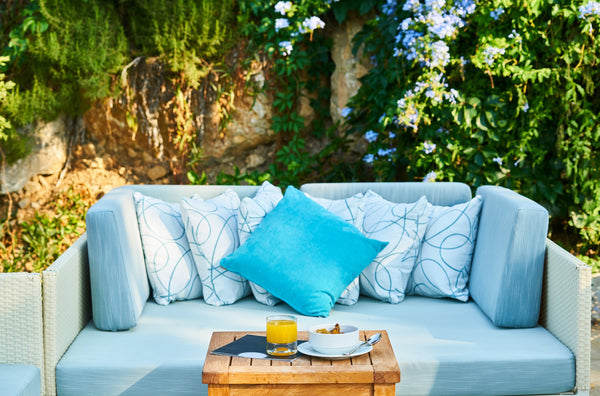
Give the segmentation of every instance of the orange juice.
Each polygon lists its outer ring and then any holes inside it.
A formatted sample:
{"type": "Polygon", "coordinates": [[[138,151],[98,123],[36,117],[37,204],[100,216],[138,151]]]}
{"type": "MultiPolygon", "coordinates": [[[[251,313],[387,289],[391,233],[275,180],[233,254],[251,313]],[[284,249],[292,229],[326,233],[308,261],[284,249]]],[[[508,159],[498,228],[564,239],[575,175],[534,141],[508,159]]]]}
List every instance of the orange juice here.
{"type": "Polygon", "coordinates": [[[266,329],[267,353],[273,355],[283,356],[295,354],[297,351],[297,322],[295,317],[290,315],[273,315],[268,317],[267,318],[266,329]]]}
{"type": "Polygon", "coordinates": [[[266,332],[267,342],[273,343],[277,343],[282,344],[291,343],[297,340],[297,325],[295,321],[287,319],[280,319],[267,322],[267,328],[266,332]]]}

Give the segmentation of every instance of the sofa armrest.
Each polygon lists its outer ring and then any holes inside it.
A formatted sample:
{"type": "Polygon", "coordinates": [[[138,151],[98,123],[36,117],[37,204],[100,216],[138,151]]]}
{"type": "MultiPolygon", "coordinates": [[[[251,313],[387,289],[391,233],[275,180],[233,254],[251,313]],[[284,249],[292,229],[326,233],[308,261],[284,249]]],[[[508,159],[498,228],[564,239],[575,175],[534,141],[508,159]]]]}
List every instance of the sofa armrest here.
{"type": "Polygon", "coordinates": [[[24,364],[36,366],[40,370],[41,380],[43,382],[44,366],[44,352],[42,314],[42,276],[38,273],[0,273],[0,364],[24,364]]]}
{"type": "Polygon", "coordinates": [[[575,356],[576,368],[576,391],[586,391],[590,389],[591,329],[591,268],[548,239],[546,243],[546,255],[540,316],[540,323],[572,351],[575,356]]]}
{"type": "Polygon", "coordinates": [[[90,320],[92,316],[87,247],[87,235],[84,234],[48,268],[43,273],[43,307],[44,329],[45,371],[46,395],[56,395],[55,369],[58,362],[80,331],[90,320]]]}

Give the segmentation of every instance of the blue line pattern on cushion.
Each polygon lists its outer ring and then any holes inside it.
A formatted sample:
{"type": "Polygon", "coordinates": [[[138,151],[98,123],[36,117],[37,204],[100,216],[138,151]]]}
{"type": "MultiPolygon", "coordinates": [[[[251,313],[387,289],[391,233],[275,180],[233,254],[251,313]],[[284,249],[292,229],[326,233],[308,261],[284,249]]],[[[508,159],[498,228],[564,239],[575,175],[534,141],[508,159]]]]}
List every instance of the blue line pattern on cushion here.
{"type": "Polygon", "coordinates": [[[480,196],[476,196],[469,202],[448,207],[440,206],[433,206],[420,254],[409,282],[409,293],[423,296],[443,298],[450,297],[464,302],[469,299],[468,283],[473,251],[478,230],[479,216],[482,200],[480,196]]]}
{"type": "MultiPolygon", "coordinates": [[[[324,208],[330,212],[340,217],[345,221],[353,225],[362,233],[363,229],[364,210],[363,193],[356,194],[346,199],[333,200],[310,196],[309,194],[305,193],[306,195],[324,208]]],[[[356,277],[346,288],[336,302],[343,305],[354,305],[358,300],[360,292],[359,277],[356,277]]]]}
{"type": "Polygon", "coordinates": [[[202,287],[186,236],[179,205],[167,202],[135,192],[134,199],[148,277],[152,287],[154,300],[161,305],[166,305],[175,300],[185,300],[198,298],[202,297],[202,287]]]}
{"type": "Polygon", "coordinates": [[[369,190],[365,195],[363,230],[365,236],[369,238],[384,241],[389,243],[376,257],[370,265],[361,272],[360,279],[360,285],[361,293],[391,303],[399,303],[404,299],[409,278],[417,258],[421,241],[425,233],[429,214],[428,202],[424,196],[414,203],[393,203],[386,200],[374,192],[369,190]]]}
{"type": "Polygon", "coordinates": [[[184,198],[181,203],[183,217],[186,233],[203,287],[203,296],[206,303],[219,306],[233,303],[249,294],[250,290],[247,280],[236,274],[227,270],[220,265],[220,261],[238,248],[239,242],[237,219],[240,201],[238,195],[232,190],[227,190],[226,192],[214,198],[204,201],[184,198]]]}

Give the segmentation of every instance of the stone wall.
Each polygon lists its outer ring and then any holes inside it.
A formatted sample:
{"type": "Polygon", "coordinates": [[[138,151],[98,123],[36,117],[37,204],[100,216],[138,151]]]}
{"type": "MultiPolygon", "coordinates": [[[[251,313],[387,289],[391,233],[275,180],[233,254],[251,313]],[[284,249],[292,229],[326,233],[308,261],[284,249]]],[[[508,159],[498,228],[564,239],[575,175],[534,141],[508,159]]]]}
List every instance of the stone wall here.
{"type": "MultiPolygon", "coordinates": [[[[242,171],[265,171],[275,155],[275,134],[270,128],[273,100],[264,93],[250,95],[241,90],[233,91],[234,95],[218,96],[214,89],[222,83],[216,73],[208,73],[197,88],[179,88],[165,66],[155,58],[135,58],[120,74],[124,94],[116,98],[107,98],[97,102],[79,119],[60,118],[36,128],[36,146],[31,155],[6,169],[6,181],[1,188],[3,192],[20,190],[34,175],[60,172],[67,160],[68,140],[76,125],[85,129],[87,138],[105,156],[112,156],[117,166],[121,163],[134,166],[134,171],[140,178],[153,182],[168,176],[173,182],[185,183],[185,158],[181,158],[180,136],[195,134],[197,143],[201,150],[200,170],[207,173],[209,182],[213,183],[220,172],[233,173],[233,165],[242,171]],[[224,129],[219,124],[225,112],[229,112],[232,116],[224,129]]],[[[341,111],[359,87],[358,79],[368,71],[368,65],[353,57],[351,39],[361,28],[364,21],[359,18],[351,18],[331,32],[333,39],[332,58],[336,66],[331,78],[331,115],[333,122],[341,120],[341,111]]],[[[259,89],[265,80],[265,64],[255,61],[242,79],[252,79],[259,89]]],[[[309,123],[315,116],[309,103],[307,91],[297,110],[309,123]]],[[[306,146],[316,150],[322,149],[324,142],[308,142],[306,146]]]]}

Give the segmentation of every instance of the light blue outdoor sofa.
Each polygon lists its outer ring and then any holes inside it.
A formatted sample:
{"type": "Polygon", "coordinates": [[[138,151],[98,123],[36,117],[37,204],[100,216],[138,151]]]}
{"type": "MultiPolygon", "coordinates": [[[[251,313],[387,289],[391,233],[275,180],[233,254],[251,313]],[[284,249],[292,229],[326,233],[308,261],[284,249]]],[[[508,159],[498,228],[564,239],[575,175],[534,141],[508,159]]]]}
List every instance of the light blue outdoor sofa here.
{"type": "MultiPolygon", "coordinates": [[[[212,306],[199,299],[175,302],[163,307],[153,301],[147,277],[134,204],[132,196],[135,191],[173,203],[195,194],[207,200],[231,188],[241,197],[253,196],[259,187],[247,186],[122,186],[108,193],[88,211],[87,233],[43,273],[45,374],[45,393],[63,395],[162,395],[207,394],[207,387],[202,383],[201,374],[211,332],[232,330],[264,330],[266,314],[285,313],[297,315],[299,331],[320,323],[352,323],[363,329],[387,329],[402,375],[402,381],[396,386],[398,395],[461,395],[588,394],[590,385],[590,269],[547,238],[548,213],[539,205],[505,188],[486,186],[475,192],[483,198],[469,284],[471,296],[468,302],[408,295],[400,304],[391,304],[361,295],[356,305],[335,305],[327,319],[300,315],[284,303],[271,307],[259,303],[251,296],[227,306],[212,306]]],[[[449,206],[469,201],[472,197],[470,186],[459,183],[342,183],[303,185],[300,190],[314,197],[342,199],[370,189],[391,202],[412,202],[424,195],[431,204],[449,206]]]]}

